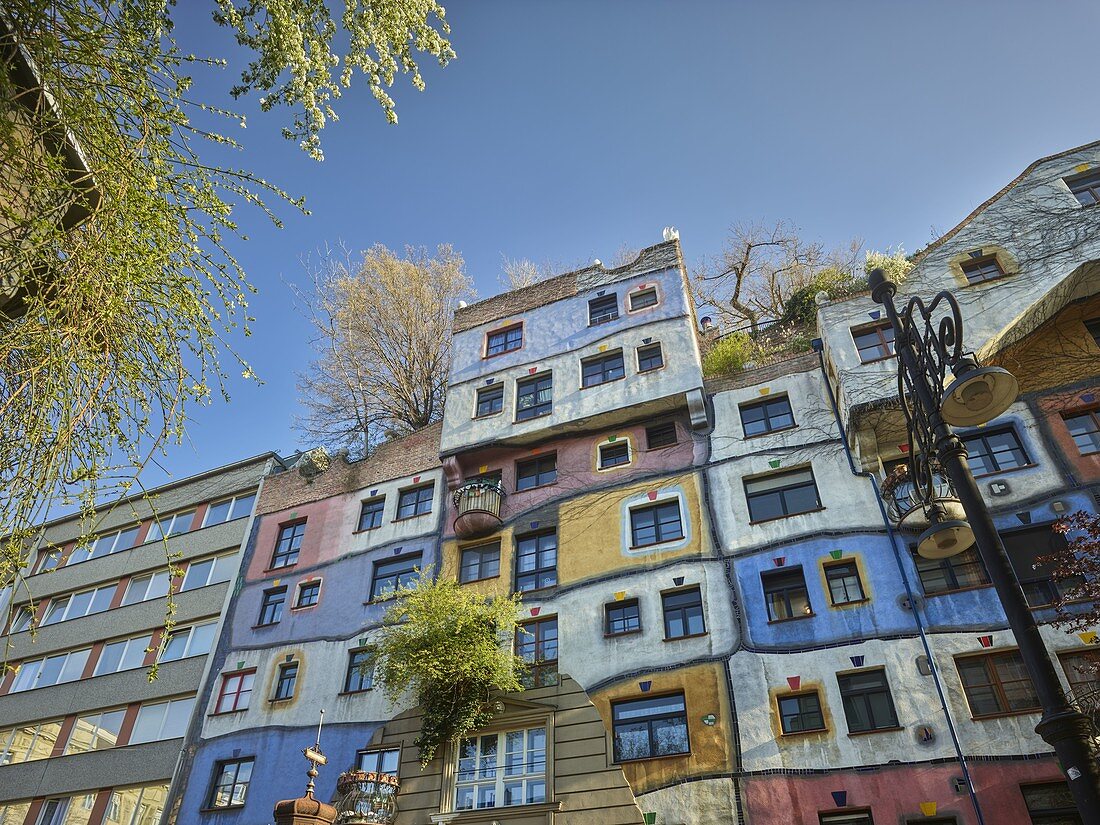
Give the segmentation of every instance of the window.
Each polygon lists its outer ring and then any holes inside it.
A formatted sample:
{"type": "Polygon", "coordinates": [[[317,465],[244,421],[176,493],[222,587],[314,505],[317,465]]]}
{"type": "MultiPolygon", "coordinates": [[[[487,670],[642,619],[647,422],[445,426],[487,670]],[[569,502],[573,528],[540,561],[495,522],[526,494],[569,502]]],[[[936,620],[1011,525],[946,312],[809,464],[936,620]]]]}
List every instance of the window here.
{"type": "Polygon", "coordinates": [[[678,443],[676,428],[675,422],[667,422],[646,428],[647,448],[651,450],[663,447],[672,446],[678,443]]]}
{"type": "Polygon", "coordinates": [[[632,547],[637,548],[682,539],[684,536],[678,500],[672,500],[654,505],[632,509],[630,513],[632,547]]]}
{"type": "Polygon", "coordinates": [[[680,692],[671,695],[623,701],[612,704],[612,717],[614,758],[617,762],[689,753],[690,749],[684,693],[680,692]]]}
{"type": "Polygon", "coordinates": [[[744,435],[748,437],[793,428],[795,424],[789,398],[785,396],[779,396],[764,401],[741,405],[739,409],[744,435]]]}
{"type": "Polygon", "coordinates": [[[457,751],[457,767],[455,787],[455,810],[466,810],[541,803],[546,802],[546,730],[543,726],[524,730],[507,731],[460,739],[457,751]]]}
{"type": "Polygon", "coordinates": [[[865,811],[857,811],[838,813],[819,813],[819,825],[875,825],[870,810],[865,811]]]}
{"type": "Polygon", "coordinates": [[[855,562],[842,562],[840,563],[826,565],[824,569],[826,579],[832,604],[836,606],[861,602],[866,598],[863,590],[858,568],[855,562]]]}
{"type": "Polygon", "coordinates": [[[191,562],[188,566],[180,592],[184,592],[215,584],[226,582],[233,577],[238,560],[235,553],[191,562]]]}
{"type": "Polygon", "coordinates": [[[959,554],[945,559],[926,559],[916,554],[915,549],[913,555],[922,587],[926,595],[933,595],[986,585],[990,582],[975,545],[959,554]]]}
{"type": "Polygon", "coordinates": [[[117,589],[117,583],[111,584],[65,596],[52,598],[42,616],[41,627],[105,611],[109,608],[117,589]]]}
{"type": "Polygon", "coordinates": [[[160,517],[154,517],[144,541],[150,542],[189,532],[194,518],[195,509],[160,517]]]}
{"type": "Polygon", "coordinates": [[[517,537],[516,588],[517,592],[526,592],[552,586],[557,584],[556,568],[557,552],[557,542],[556,531],[517,537]]]}
{"type": "Polygon", "coordinates": [[[1080,825],[1081,819],[1067,784],[1063,781],[1020,786],[1032,825],[1080,825]]]}
{"type": "Polygon", "coordinates": [[[956,658],[956,664],[973,718],[1036,711],[1040,709],[1038,698],[1019,652],[1009,651],[956,658]]]}
{"type": "Polygon", "coordinates": [[[637,349],[638,369],[640,373],[658,369],[664,367],[663,353],[661,343],[656,343],[640,347],[637,349]]]}
{"type": "MultiPolygon", "coordinates": [[[[114,710],[102,711],[78,717],[75,721],[63,753],[67,755],[111,748],[116,746],[126,712],[124,708],[114,710]]],[[[3,733],[0,733],[0,742],[3,738],[3,733]]]]}
{"type": "Polygon", "coordinates": [[[625,374],[624,362],[622,350],[618,350],[614,352],[585,359],[581,361],[582,373],[582,387],[591,387],[624,378],[625,374]]]}
{"type": "Polygon", "coordinates": [[[207,808],[225,808],[244,805],[254,763],[253,757],[228,761],[221,761],[216,763],[211,791],[207,804],[207,808]]]}
{"type": "Polygon", "coordinates": [[[161,570],[156,572],[135,577],[131,579],[121,604],[124,606],[162,597],[168,594],[171,581],[170,571],[161,570]]]}
{"type": "Polygon", "coordinates": [[[961,263],[961,269],[969,284],[974,284],[993,280],[1003,277],[1005,273],[1001,267],[995,254],[967,260],[961,263]]]}
{"type": "Polygon", "coordinates": [[[503,408],[503,402],[504,388],[502,383],[484,388],[478,390],[476,396],[476,412],[475,417],[484,417],[496,414],[501,412],[503,408]]]}
{"type": "Polygon", "coordinates": [[[605,604],[605,634],[609,636],[625,635],[640,632],[642,628],[640,618],[639,603],[637,599],[624,600],[605,604]]]}
{"type": "Polygon", "coordinates": [[[459,580],[464,583],[497,577],[499,573],[500,559],[500,540],[488,544],[465,548],[461,552],[461,560],[459,580]]]}
{"type": "Polygon", "coordinates": [[[213,503],[208,508],[203,523],[204,527],[211,526],[246,517],[251,513],[256,497],[256,492],[254,491],[213,503]]]}
{"type": "Polygon", "coordinates": [[[1080,697],[1095,691],[1100,691],[1100,651],[1094,650],[1075,650],[1067,652],[1060,653],[1059,658],[1073,694],[1080,697]]]}
{"type": "Polygon", "coordinates": [[[71,552],[65,566],[81,563],[88,560],[105,556],[131,548],[135,545],[141,526],[136,526],[91,539],[87,544],[78,546],[71,552]]]}
{"type": "Polygon", "coordinates": [[[20,664],[9,692],[12,693],[74,681],[80,679],[88,660],[90,647],[78,650],[59,653],[39,659],[25,661],[20,664]]]}
{"type": "Polygon", "coordinates": [[[265,626],[275,624],[281,620],[283,608],[286,598],[287,587],[283,586],[264,591],[262,598],[260,613],[257,622],[257,626],[265,626]]]}
{"type": "Polygon", "coordinates": [[[812,615],[813,611],[809,600],[802,567],[763,572],[761,578],[769,621],[778,621],[812,615]]]}
{"type": "Polygon", "coordinates": [[[59,720],[24,724],[12,729],[0,730],[0,766],[44,759],[50,756],[60,733],[62,722],[59,720]]]}
{"type": "Polygon", "coordinates": [[[306,521],[301,521],[281,526],[270,567],[272,569],[291,566],[297,563],[306,527],[306,521]]]}
{"type": "Polygon", "coordinates": [[[321,587],[321,580],[310,581],[299,583],[297,590],[297,596],[294,608],[302,608],[316,606],[319,601],[319,595],[321,587]]]}
{"type": "Polygon", "coordinates": [[[896,728],[898,727],[898,721],[884,670],[879,669],[837,676],[849,733],[857,733],[896,728]]]}
{"type": "Polygon", "coordinates": [[[704,634],[705,630],[701,592],[698,586],[689,589],[662,594],[662,602],[666,640],[675,639],[704,634]]]}
{"type": "Polygon", "coordinates": [[[394,775],[398,775],[400,748],[364,751],[357,753],[357,770],[394,775]]]}
{"type": "Polygon", "coordinates": [[[613,294],[595,298],[589,301],[588,305],[589,309],[589,326],[596,325],[614,320],[619,317],[617,296],[613,294]]]}
{"type": "Polygon", "coordinates": [[[551,453],[516,463],[516,488],[517,492],[549,484],[556,483],[556,453],[551,453]]]}
{"type": "Polygon", "coordinates": [[[111,793],[106,820],[119,825],[157,825],[162,815],[167,797],[168,784],[132,787],[116,790],[111,793]]]}
{"type": "Polygon", "coordinates": [[[547,374],[517,381],[516,421],[523,421],[550,414],[552,410],[552,375],[547,374]]]}
{"type": "Polygon", "coordinates": [[[1054,579],[1055,564],[1038,564],[1038,558],[1059,552],[1066,547],[1066,539],[1060,534],[1054,532],[1048,524],[1031,529],[1009,532],[1001,536],[1010,561],[1030,607],[1038,607],[1051,604],[1058,598],[1063,596],[1083,581],[1083,577],[1077,576],[1059,581],[1054,579]]]}
{"type": "Polygon", "coordinates": [[[1100,347],[1100,318],[1096,318],[1083,321],[1086,329],[1098,347],[1100,347]]]}
{"type": "Polygon", "coordinates": [[[216,706],[215,713],[226,713],[248,709],[256,671],[252,670],[223,675],[216,706]]]}
{"type": "Polygon", "coordinates": [[[487,333],[486,357],[493,356],[516,350],[522,347],[523,341],[523,329],[522,324],[517,324],[507,328],[487,333]]]}
{"type": "Polygon", "coordinates": [[[275,689],[272,701],[280,701],[292,699],[295,692],[299,668],[299,662],[292,662],[279,665],[275,689]]]}
{"type": "Polygon", "coordinates": [[[419,576],[419,569],[422,558],[422,553],[418,553],[387,561],[375,562],[370,596],[371,600],[386,598],[399,589],[414,585],[419,576]]]}
{"type": "Polygon", "coordinates": [[[515,645],[517,656],[528,663],[529,668],[523,679],[524,687],[528,689],[558,684],[558,629],[556,617],[548,617],[522,624],[517,628],[515,645]]]}
{"type": "Polygon", "coordinates": [[[867,363],[892,357],[895,353],[894,344],[894,331],[892,325],[888,322],[881,322],[873,325],[858,327],[851,330],[861,362],[867,363]]]}
{"type": "Polygon", "coordinates": [[[31,628],[35,615],[35,610],[29,605],[22,605],[14,610],[14,617],[11,622],[10,629],[11,634],[25,631],[31,628]]]}
{"type": "Polygon", "coordinates": [[[194,707],[195,696],[141,705],[128,744],[133,744],[179,738],[184,736],[194,707]]]}
{"type": "Polygon", "coordinates": [[[193,626],[189,628],[173,629],[171,636],[160,656],[159,662],[166,662],[208,653],[212,649],[217,624],[216,620],[193,626]]]}
{"type": "Polygon", "coordinates": [[[1000,430],[962,436],[962,441],[968,452],[970,466],[975,476],[987,475],[1030,465],[1030,460],[1023,448],[1014,429],[1009,427],[1000,430]]]}
{"type": "Polygon", "coordinates": [[[761,522],[813,511],[822,507],[811,468],[805,468],[744,481],[746,496],[751,522],[761,522]]]}
{"type": "Polygon", "coordinates": [[[370,660],[369,652],[365,649],[349,651],[349,656],[344,685],[343,692],[348,693],[361,692],[373,688],[373,667],[369,664],[370,660]]]}
{"type": "MultiPolygon", "coordinates": [[[[55,569],[59,566],[62,556],[62,551],[59,549],[50,549],[40,553],[35,569],[34,573],[40,573],[55,569]]],[[[0,825],[2,825],[2,820],[0,820],[0,825]]]]}
{"type": "Polygon", "coordinates": [[[136,668],[142,667],[152,642],[151,634],[142,635],[105,644],[95,667],[94,675],[98,676],[136,668]]]}
{"type": "Polygon", "coordinates": [[[629,308],[631,312],[657,305],[658,301],[658,297],[656,289],[652,287],[629,294],[629,308]]]}
{"type": "Polygon", "coordinates": [[[385,502],[385,496],[379,496],[363,501],[359,518],[358,527],[358,531],[364,531],[377,528],[382,525],[385,502]]]}
{"type": "Polygon", "coordinates": [[[1090,206],[1100,202],[1100,170],[1091,170],[1064,179],[1066,184],[1082,206],[1090,206]]]}
{"type": "Polygon", "coordinates": [[[826,729],[818,692],[814,691],[800,694],[779,697],[777,701],[782,730],[783,734],[793,734],[824,730],[826,729]]]}
{"type": "Polygon", "coordinates": [[[1086,412],[1063,416],[1066,426],[1082,456],[1100,452],[1100,417],[1094,409],[1086,412]]]}
{"type": "Polygon", "coordinates": [[[627,465],[630,463],[629,443],[626,441],[620,441],[616,443],[602,445],[598,448],[599,458],[599,469],[609,469],[616,466],[627,465]]]}
{"type": "Polygon", "coordinates": [[[397,514],[396,519],[401,520],[431,513],[433,504],[434,492],[434,483],[402,491],[399,494],[397,514]]]}
{"type": "Polygon", "coordinates": [[[90,812],[94,804],[96,793],[77,796],[47,799],[43,804],[35,825],[86,825],[90,818],[90,812]]]}

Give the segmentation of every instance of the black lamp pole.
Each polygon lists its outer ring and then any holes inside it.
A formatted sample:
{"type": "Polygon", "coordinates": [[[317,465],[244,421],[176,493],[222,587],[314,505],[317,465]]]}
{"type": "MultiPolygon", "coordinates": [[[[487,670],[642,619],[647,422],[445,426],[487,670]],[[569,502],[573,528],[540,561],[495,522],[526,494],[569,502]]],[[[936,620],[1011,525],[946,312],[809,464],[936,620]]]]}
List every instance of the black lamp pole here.
{"type": "MultiPolygon", "coordinates": [[[[992,518],[968,465],[966,448],[944,417],[944,404],[955,403],[955,410],[974,418],[966,423],[983,423],[999,415],[1016,398],[1017,384],[1010,374],[997,368],[982,368],[962,348],[962,321],[958,304],[949,292],[941,292],[927,305],[919,298],[911,298],[900,316],[892,300],[898,288],[877,268],[869,277],[873,300],[882,305],[893,329],[899,366],[898,391],[908,425],[910,474],[915,489],[925,502],[932,503],[934,458],[947,475],[964,510],[976,544],[1002,606],[1043,709],[1042,717],[1035,730],[1055,751],[1084,825],[1100,825],[1100,769],[1088,719],[1069,704],[992,518]],[[948,370],[954,374],[955,381],[944,391],[948,370]],[[984,403],[993,411],[985,416],[979,407],[984,403]]],[[[965,523],[949,522],[965,529],[965,523]]]]}

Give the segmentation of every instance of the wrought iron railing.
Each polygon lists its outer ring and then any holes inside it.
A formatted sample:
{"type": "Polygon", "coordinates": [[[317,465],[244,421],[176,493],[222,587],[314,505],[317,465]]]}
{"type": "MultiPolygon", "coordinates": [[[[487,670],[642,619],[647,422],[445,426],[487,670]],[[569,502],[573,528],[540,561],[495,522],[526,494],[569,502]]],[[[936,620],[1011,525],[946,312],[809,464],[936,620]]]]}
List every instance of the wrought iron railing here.
{"type": "Polygon", "coordinates": [[[352,770],[340,774],[337,783],[337,795],[333,803],[337,810],[336,824],[341,825],[393,825],[397,816],[397,804],[396,799],[399,789],[398,776],[370,771],[352,770]]]}

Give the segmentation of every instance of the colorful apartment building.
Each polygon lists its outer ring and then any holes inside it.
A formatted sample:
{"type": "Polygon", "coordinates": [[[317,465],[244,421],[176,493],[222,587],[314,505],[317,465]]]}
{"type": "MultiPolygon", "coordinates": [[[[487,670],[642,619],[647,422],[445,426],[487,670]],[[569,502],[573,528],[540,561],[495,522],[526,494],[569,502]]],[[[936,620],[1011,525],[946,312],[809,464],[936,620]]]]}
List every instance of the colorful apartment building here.
{"type": "Polygon", "coordinates": [[[0,821],[5,825],[151,825],[159,822],[200,688],[237,572],[261,480],[281,464],[277,455],[265,454],[161,487],[101,509],[94,523],[73,516],[44,524],[40,548],[24,572],[26,585],[3,595],[12,619],[3,639],[8,667],[0,681],[0,821]],[[163,641],[170,585],[174,590],[171,639],[163,641]],[[149,680],[150,669],[156,662],[159,677],[149,680]],[[179,573],[172,578],[168,558],[179,573]]]}

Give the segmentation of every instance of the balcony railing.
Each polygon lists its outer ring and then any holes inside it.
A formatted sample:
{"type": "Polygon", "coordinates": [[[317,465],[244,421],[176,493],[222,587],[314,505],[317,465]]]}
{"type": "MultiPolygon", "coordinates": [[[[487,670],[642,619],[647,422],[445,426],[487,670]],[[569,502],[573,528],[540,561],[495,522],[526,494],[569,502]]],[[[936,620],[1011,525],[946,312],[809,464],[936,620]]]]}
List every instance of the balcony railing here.
{"type": "Polygon", "coordinates": [[[340,774],[337,783],[337,795],[333,803],[337,810],[336,824],[341,825],[390,825],[395,822],[397,815],[396,797],[399,790],[398,776],[382,773],[353,770],[340,774]]]}
{"type": "MultiPolygon", "coordinates": [[[[915,528],[927,526],[928,520],[923,510],[921,493],[915,487],[910,475],[908,465],[900,465],[891,472],[881,485],[881,492],[887,507],[889,517],[896,524],[915,528]]],[[[933,500],[942,503],[952,518],[965,518],[955,492],[949,481],[938,468],[934,465],[932,481],[933,500]]]]}
{"type": "Polygon", "coordinates": [[[455,533],[461,538],[475,538],[495,531],[501,524],[500,511],[503,498],[505,494],[501,486],[494,481],[470,481],[454,490],[453,497],[456,513],[454,524],[455,533]]]}

